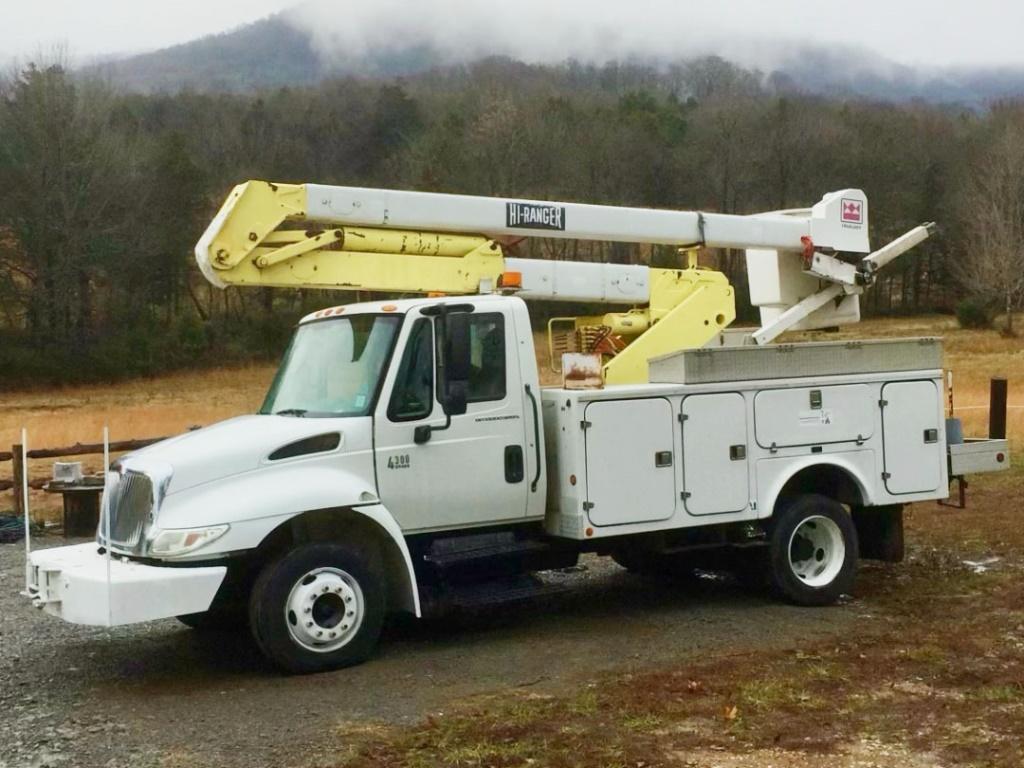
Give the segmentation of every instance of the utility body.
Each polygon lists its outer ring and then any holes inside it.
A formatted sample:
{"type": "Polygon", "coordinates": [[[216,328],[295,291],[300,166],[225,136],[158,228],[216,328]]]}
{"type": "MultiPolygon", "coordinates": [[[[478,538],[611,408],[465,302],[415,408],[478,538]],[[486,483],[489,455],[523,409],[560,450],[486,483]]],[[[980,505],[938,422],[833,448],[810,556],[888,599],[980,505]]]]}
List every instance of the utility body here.
{"type": "Polygon", "coordinates": [[[109,469],[98,542],[33,552],[27,567],[27,592],[38,606],[71,622],[112,625],[176,616],[191,626],[249,626],[263,652],[287,671],[304,672],[355,664],[370,655],[387,612],[423,613],[532,592],[534,571],[573,565],[584,551],[609,555],[632,571],[686,576],[697,569],[727,569],[800,605],[827,605],[852,588],[858,556],[898,561],[903,555],[902,507],[905,503],[946,498],[951,477],[1009,466],[1006,440],[974,440],[967,451],[946,445],[941,342],[937,339],[792,345],[769,343],[785,330],[855,322],[858,296],[884,264],[927,236],[925,225],[873,254],[867,244],[867,199],[856,189],[831,194],[813,208],[747,217],[305,185],[293,187],[252,182],[237,187],[197,246],[199,265],[214,284],[341,287],[432,295],[328,307],[301,319],[261,410],[159,443],[118,460],[109,469]],[[735,315],[733,290],[721,275],[690,263],[677,269],[539,261],[514,256],[511,235],[744,248],[763,325],[749,333],[726,330],[735,315]],[[614,304],[614,312],[573,318],[554,349],[568,352],[562,387],[542,387],[526,299],[614,304]],[[597,361],[597,385],[580,389],[569,367],[575,355],[597,361]]]}

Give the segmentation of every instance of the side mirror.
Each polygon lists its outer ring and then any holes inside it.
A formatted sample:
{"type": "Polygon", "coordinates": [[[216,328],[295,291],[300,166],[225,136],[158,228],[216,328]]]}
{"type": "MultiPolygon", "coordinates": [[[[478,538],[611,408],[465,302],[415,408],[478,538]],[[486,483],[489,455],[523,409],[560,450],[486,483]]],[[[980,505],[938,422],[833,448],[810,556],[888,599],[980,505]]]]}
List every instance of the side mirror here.
{"type": "Polygon", "coordinates": [[[442,324],[442,351],[440,371],[440,398],[442,407],[446,415],[460,415],[466,413],[468,383],[471,365],[470,326],[470,314],[466,312],[457,312],[445,315],[442,324]]]}
{"type": "Polygon", "coordinates": [[[445,318],[446,338],[446,376],[449,381],[468,381],[471,365],[470,334],[470,314],[466,312],[451,313],[445,318]]]}

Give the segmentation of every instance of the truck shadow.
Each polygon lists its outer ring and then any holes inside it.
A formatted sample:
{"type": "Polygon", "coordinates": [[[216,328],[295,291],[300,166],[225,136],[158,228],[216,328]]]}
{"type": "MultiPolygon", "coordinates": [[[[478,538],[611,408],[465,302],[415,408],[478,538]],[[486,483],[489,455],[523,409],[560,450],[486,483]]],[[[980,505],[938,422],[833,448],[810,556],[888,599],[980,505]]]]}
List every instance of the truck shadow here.
{"type": "MultiPolygon", "coordinates": [[[[644,579],[613,565],[580,573],[544,574],[545,592],[517,602],[497,602],[419,619],[407,616],[394,616],[385,627],[377,656],[365,668],[381,670],[391,665],[421,664],[456,653],[460,655],[501,648],[509,654],[538,642],[561,647],[570,637],[576,645],[600,645],[597,638],[629,638],[640,633],[651,641],[661,630],[671,635],[678,626],[699,626],[725,621],[743,621],[744,612],[754,609],[747,619],[756,623],[756,609],[786,610],[765,597],[744,591],[727,576],[707,574],[695,580],[667,581],[644,579]]],[[[301,678],[284,678],[263,658],[244,627],[232,632],[194,631],[170,620],[134,628],[119,628],[54,650],[59,657],[89,658],[121,686],[139,685],[140,690],[195,690],[219,685],[225,681],[262,679],[282,682],[301,678]]],[[[362,667],[332,674],[362,674],[362,667]]]]}

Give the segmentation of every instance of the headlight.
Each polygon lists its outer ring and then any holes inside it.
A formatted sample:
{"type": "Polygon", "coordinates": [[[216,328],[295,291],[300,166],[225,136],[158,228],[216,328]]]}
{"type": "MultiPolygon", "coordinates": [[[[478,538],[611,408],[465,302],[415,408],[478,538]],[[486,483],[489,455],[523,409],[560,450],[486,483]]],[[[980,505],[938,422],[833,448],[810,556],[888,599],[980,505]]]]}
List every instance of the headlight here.
{"type": "Polygon", "coordinates": [[[150,543],[148,554],[154,556],[170,557],[183,555],[194,551],[218,539],[230,528],[227,524],[202,528],[162,530],[150,543]]]}

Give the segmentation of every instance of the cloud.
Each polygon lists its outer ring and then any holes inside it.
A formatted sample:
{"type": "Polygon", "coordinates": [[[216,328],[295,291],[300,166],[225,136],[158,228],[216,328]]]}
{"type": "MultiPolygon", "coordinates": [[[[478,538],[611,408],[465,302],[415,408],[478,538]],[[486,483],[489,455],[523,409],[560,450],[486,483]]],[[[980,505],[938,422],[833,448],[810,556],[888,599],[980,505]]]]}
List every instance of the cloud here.
{"type": "Polygon", "coordinates": [[[596,63],[626,59],[661,60],[714,53],[748,65],[783,56],[783,45],[738,38],[726,29],[729,19],[705,13],[694,15],[684,12],[683,4],[662,0],[635,0],[631,2],[517,0],[504,2],[453,0],[354,0],[342,3],[335,0],[309,0],[288,13],[286,18],[310,35],[316,52],[328,63],[336,65],[373,59],[416,48],[431,50],[442,63],[462,63],[490,55],[506,55],[531,63],[561,62],[570,59],[596,63]]]}
{"type": "Polygon", "coordinates": [[[508,55],[528,62],[551,63],[571,58],[595,63],[632,58],[662,60],[714,53],[744,65],[766,68],[791,60],[809,46],[857,53],[861,59],[930,66],[1024,64],[1024,49],[1018,44],[1018,31],[1024,24],[1024,5],[997,0],[948,0],[938,6],[931,0],[868,0],[808,3],[804,0],[723,0],[716,2],[697,0],[310,0],[287,13],[293,24],[310,33],[319,54],[329,63],[346,63],[417,48],[432,50],[440,61],[456,64],[489,54],[508,55]]]}

